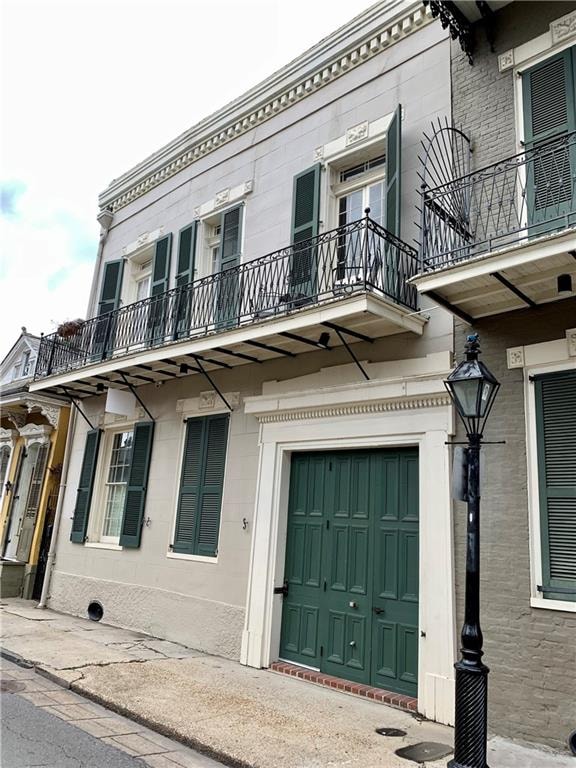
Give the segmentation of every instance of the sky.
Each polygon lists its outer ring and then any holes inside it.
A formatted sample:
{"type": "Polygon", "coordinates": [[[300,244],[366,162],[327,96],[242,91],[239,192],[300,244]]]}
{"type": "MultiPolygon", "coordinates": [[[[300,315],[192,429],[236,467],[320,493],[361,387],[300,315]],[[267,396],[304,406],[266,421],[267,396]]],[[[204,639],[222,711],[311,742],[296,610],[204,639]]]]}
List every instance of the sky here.
{"type": "Polygon", "coordinates": [[[50,333],[64,320],[85,316],[98,241],[97,198],[110,181],[215,110],[232,100],[374,3],[370,0],[177,0],[0,0],[1,51],[0,188],[0,280],[3,288],[0,306],[0,360],[9,351],[24,325],[33,334],[50,333]]]}

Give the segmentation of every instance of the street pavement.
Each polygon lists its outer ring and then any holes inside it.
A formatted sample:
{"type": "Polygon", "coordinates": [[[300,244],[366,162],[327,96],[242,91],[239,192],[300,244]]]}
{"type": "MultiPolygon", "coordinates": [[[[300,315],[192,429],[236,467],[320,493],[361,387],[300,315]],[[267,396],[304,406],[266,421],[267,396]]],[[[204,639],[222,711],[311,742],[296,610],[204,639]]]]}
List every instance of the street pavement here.
{"type": "MultiPolygon", "coordinates": [[[[36,694],[34,703],[46,712],[69,720],[107,745],[115,747],[153,767],[198,766],[198,762],[181,763],[182,743],[236,768],[407,768],[417,765],[397,755],[398,749],[424,742],[452,744],[452,729],[385,705],[268,671],[242,666],[236,661],[207,655],[169,641],[48,610],[38,610],[33,602],[5,598],[0,605],[0,630],[3,653],[26,661],[45,676],[41,678],[31,670],[19,669],[15,677],[41,687],[26,692],[36,694]],[[111,710],[151,728],[144,737],[136,724],[120,717],[122,724],[130,723],[131,732],[113,730],[111,710]],[[91,701],[65,703],[61,697],[80,694],[91,701]],[[388,736],[377,733],[379,729],[399,729],[404,735],[388,736]]],[[[488,744],[488,764],[493,768],[576,768],[572,756],[533,748],[493,737],[488,744]]],[[[449,757],[423,763],[428,768],[445,768],[449,757]]],[[[206,759],[189,749],[195,760],[206,759]]]]}
{"type": "Polygon", "coordinates": [[[24,669],[2,659],[0,670],[1,687],[0,700],[0,765],[4,768],[147,768],[222,768],[220,764],[125,718],[119,716],[43,678],[32,670],[24,669]]]}

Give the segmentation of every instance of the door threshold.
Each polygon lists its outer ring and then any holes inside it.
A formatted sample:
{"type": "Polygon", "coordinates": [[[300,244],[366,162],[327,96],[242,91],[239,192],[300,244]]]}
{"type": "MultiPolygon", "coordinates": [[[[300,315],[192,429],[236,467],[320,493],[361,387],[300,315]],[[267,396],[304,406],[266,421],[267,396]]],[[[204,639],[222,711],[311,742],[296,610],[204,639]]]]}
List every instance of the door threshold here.
{"type": "Polygon", "coordinates": [[[269,669],[274,672],[301,679],[336,690],[365,698],[412,713],[417,713],[417,698],[368,685],[347,680],[330,675],[291,662],[277,661],[270,664],[269,669]]]}

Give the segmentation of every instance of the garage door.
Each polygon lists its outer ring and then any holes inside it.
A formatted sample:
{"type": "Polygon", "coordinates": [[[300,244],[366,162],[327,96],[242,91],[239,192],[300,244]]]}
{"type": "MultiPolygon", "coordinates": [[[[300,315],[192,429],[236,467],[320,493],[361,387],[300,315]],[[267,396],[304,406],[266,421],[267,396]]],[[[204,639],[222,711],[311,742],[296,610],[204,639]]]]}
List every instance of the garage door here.
{"type": "Polygon", "coordinates": [[[416,449],[388,450],[295,454],[292,459],[285,574],[289,592],[284,599],[280,655],[284,659],[315,668],[332,675],[416,696],[418,643],[418,455],[416,449]]]}

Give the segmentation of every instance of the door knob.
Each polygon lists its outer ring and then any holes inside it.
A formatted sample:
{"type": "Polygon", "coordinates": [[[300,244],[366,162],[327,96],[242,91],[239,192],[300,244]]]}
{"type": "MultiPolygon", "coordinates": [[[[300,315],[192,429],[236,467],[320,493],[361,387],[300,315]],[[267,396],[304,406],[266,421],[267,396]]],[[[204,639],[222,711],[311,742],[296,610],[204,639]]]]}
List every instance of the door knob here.
{"type": "Polygon", "coordinates": [[[356,641],[353,640],[349,642],[349,646],[351,647],[355,647],[356,645],[356,641]]]}
{"type": "Polygon", "coordinates": [[[381,614],[385,612],[384,608],[377,607],[373,607],[373,609],[372,609],[375,614],[381,614]]]}
{"type": "Polygon", "coordinates": [[[357,610],[358,606],[357,602],[353,601],[350,601],[349,603],[349,607],[357,610]]]}

